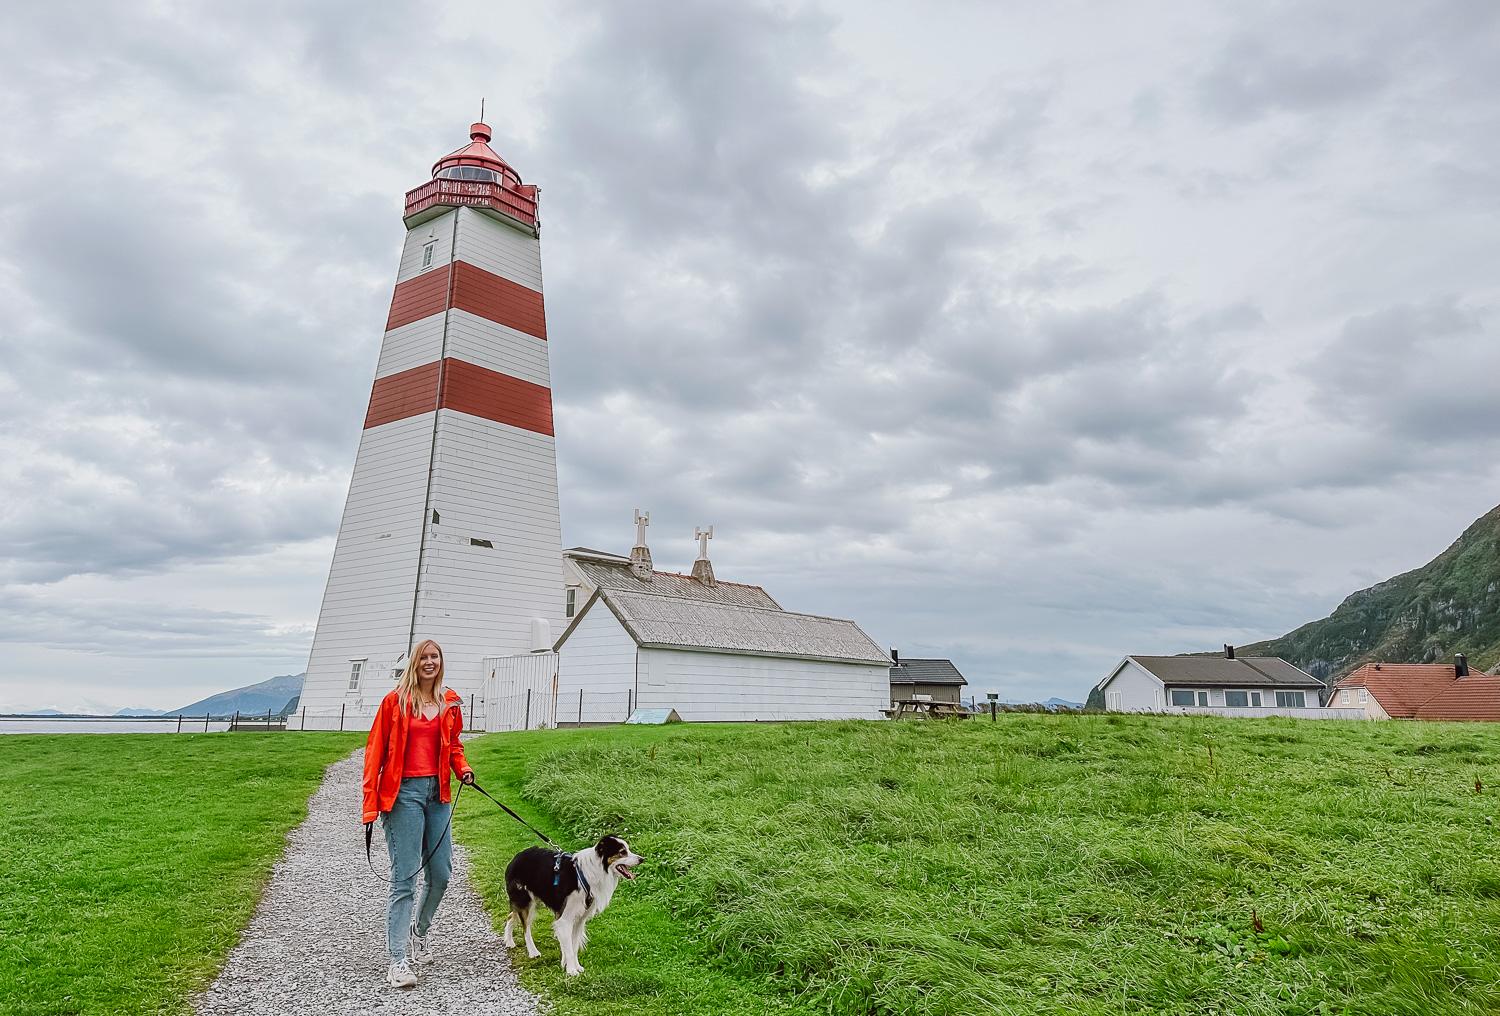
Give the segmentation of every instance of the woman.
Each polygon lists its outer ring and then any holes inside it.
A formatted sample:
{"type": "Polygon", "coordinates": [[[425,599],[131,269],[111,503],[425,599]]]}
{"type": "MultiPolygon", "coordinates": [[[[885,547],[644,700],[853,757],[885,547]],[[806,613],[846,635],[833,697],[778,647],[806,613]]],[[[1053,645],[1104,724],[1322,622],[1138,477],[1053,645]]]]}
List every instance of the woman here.
{"type": "Polygon", "coordinates": [[[430,639],[417,644],[395,690],[384,697],[372,725],[366,747],[363,784],[363,820],[368,826],[379,814],[387,843],[391,875],[387,917],[388,983],[395,987],[413,987],[417,982],[410,963],[430,960],[426,934],[451,877],[450,768],[466,785],[475,782],[458,737],[463,728],[460,695],[444,687],[442,649],[430,639]],[[415,881],[425,859],[426,878],[421,903],[413,914],[415,881]]]}

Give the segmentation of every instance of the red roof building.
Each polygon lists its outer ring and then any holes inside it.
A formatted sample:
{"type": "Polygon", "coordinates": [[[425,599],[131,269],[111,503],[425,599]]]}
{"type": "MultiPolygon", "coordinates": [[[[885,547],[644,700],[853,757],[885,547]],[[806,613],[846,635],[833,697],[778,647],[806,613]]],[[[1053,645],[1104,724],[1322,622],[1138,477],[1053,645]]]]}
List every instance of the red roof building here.
{"type": "Polygon", "coordinates": [[[1450,721],[1500,721],[1500,677],[1471,671],[1461,654],[1453,664],[1397,664],[1378,662],[1365,665],[1335,683],[1330,705],[1363,707],[1371,718],[1407,718],[1450,721]]]}

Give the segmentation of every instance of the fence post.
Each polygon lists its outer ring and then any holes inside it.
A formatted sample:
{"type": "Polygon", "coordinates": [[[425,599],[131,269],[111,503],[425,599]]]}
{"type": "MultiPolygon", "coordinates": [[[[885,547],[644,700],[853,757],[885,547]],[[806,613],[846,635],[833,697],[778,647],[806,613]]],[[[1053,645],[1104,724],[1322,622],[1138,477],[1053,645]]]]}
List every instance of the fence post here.
{"type": "Polygon", "coordinates": [[[583,698],[584,693],[583,688],[580,688],[579,695],[577,725],[581,727],[582,718],[583,698]]]}
{"type": "Polygon", "coordinates": [[[474,730],[474,695],[472,692],[469,697],[469,705],[467,729],[474,730]]]}
{"type": "Polygon", "coordinates": [[[532,693],[532,689],[528,688],[526,693],[525,716],[523,723],[523,730],[530,730],[529,724],[531,708],[532,693]]]}
{"type": "Polygon", "coordinates": [[[232,726],[231,725],[231,730],[239,730],[240,714],[239,710],[235,710],[232,726]]]}
{"type": "Polygon", "coordinates": [[[181,714],[178,714],[177,719],[177,733],[181,733],[182,727],[182,720],[183,718],[181,714]]]}
{"type": "Polygon", "coordinates": [[[304,705],[301,710],[301,730],[305,732],[305,727],[306,715],[307,711],[304,705]]]}
{"type": "Polygon", "coordinates": [[[341,708],[339,730],[342,732],[344,728],[345,714],[347,703],[341,703],[341,708]]]}
{"type": "Polygon", "coordinates": [[[266,718],[266,728],[269,733],[271,726],[271,719],[272,709],[268,707],[266,718]]]}
{"type": "Polygon", "coordinates": [[[204,732],[208,732],[209,728],[209,714],[206,709],[204,720],[204,732]]]}
{"type": "Polygon", "coordinates": [[[626,719],[628,720],[633,711],[633,689],[627,689],[627,714],[626,719]]]}

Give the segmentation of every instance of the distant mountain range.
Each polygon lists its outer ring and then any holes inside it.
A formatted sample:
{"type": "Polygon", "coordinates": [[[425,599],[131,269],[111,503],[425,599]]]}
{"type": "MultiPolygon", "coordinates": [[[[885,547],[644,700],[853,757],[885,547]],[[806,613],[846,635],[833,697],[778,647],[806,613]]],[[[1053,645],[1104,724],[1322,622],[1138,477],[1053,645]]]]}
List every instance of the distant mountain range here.
{"type": "Polygon", "coordinates": [[[1238,648],[1243,656],[1280,656],[1329,684],[1370,661],[1409,663],[1450,662],[1456,653],[1466,653],[1472,668],[1488,669],[1500,662],[1500,510],[1499,506],[1473,523],[1453,544],[1428,564],[1349,595],[1329,617],[1303,625],[1282,637],[1238,648]]]}
{"type": "Polygon", "coordinates": [[[219,693],[167,712],[171,715],[207,715],[225,716],[238,712],[246,714],[264,713],[269,709],[275,715],[284,715],[294,707],[294,700],[300,696],[305,674],[281,675],[258,683],[219,693]]]}

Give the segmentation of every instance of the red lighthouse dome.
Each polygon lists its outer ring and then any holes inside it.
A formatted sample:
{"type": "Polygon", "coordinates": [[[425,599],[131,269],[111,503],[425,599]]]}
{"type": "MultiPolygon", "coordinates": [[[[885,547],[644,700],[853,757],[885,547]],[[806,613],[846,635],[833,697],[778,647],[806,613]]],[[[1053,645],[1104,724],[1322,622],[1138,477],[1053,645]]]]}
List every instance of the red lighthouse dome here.
{"type": "Polygon", "coordinates": [[[470,128],[471,143],[447,155],[434,164],[432,172],[435,179],[446,179],[505,182],[518,187],[521,183],[520,177],[489,145],[492,135],[489,126],[481,122],[472,124],[470,128]]]}
{"type": "Polygon", "coordinates": [[[408,192],[406,198],[404,220],[409,228],[443,213],[449,207],[468,206],[488,215],[523,227],[535,234],[539,231],[538,190],[534,185],[523,184],[518,173],[490,147],[492,132],[488,125],[478,121],[470,126],[470,143],[442,157],[432,166],[432,180],[408,192]]]}

